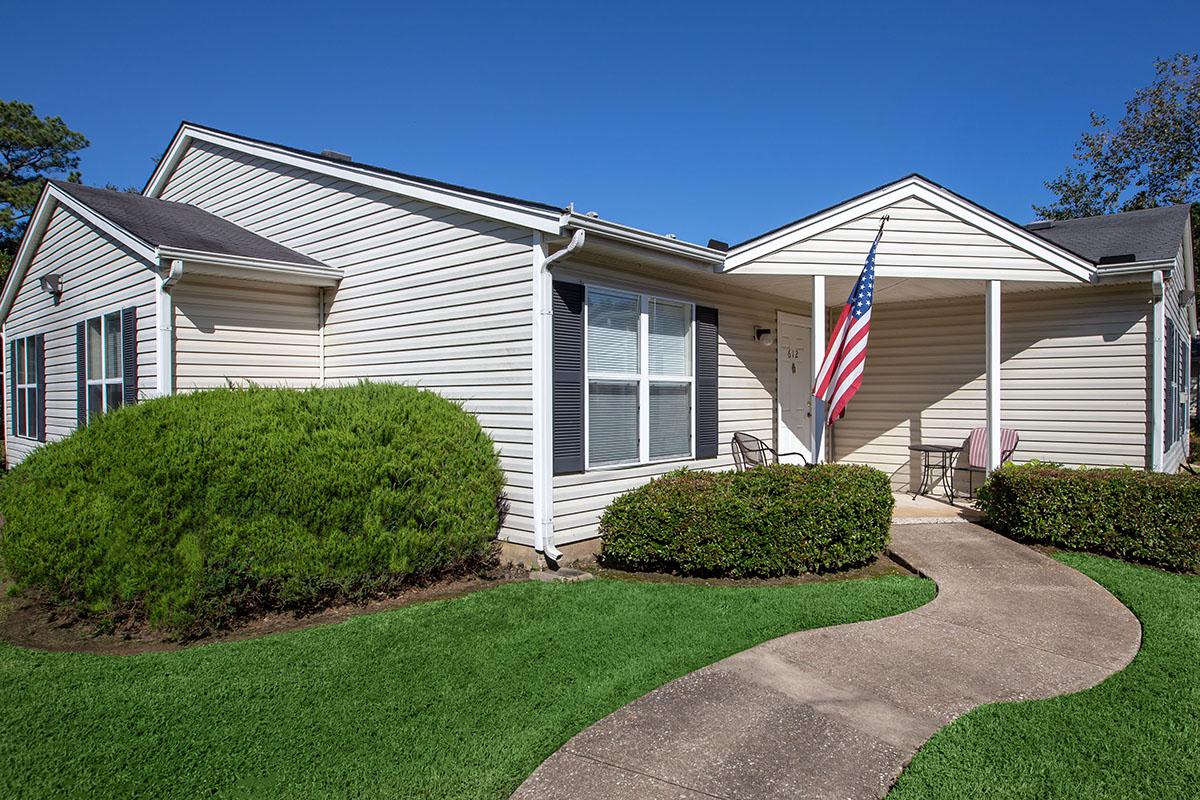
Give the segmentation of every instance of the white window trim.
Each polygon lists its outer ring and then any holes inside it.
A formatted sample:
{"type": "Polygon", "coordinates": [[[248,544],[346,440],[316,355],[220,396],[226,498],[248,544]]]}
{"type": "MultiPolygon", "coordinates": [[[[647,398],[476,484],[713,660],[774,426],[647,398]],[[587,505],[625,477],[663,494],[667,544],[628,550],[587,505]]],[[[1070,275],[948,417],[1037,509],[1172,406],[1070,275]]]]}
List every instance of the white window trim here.
{"type": "Polygon", "coordinates": [[[583,427],[585,472],[628,468],[681,461],[695,460],[696,434],[695,372],[696,368],[694,352],[695,320],[695,304],[686,300],[661,295],[649,294],[598,284],[585,284],[583,311],[584,348],[583,361],[584,418],[583,427]],[[591,396],[590,385],[591,381],[636,382],[638,386],[638,458],[635,460],[592,465],[590,449],[590,414],[591,396]],[[638,346],[638,373],[627,373],[589,370],[590,339],[589,335],[590,293],[594,290],[639,299],[638,346]],[[654,300],[687,306],[691,311],[686,345],[692,349],[690,375],[651,374],[649,368],[649,305],[654,300]],[[686,383],[689,387],[689,453],[651,459],[649,451],[650,447],[650,382],[661,383],[686,383]]]}
{"type": "Polygon", "coordinates": [[[41,403],[40,394],[42,390],[38,383],[36,359],[36,335],[29,335],[14,340],[17,360],[24,366],[24,382],[15,378],[20,372],[14,363],[14,373],[15,402],[13,412],[17,430],[16,436],[23,439],[38,440],[40,431],[35,430],[37,415],[33,417],[35,421],[32,426],[28,424],[29,416],[29,406],[27,400],[27,390],[34,389],[34,409],[41,403]]]}
{"type": "MultiPolygon", "coordinates": [[[[84,340],[85,344],[84,363],[84,373],[86,387],[100,386],[101,409],[95,413],[104,414],[124,404],[123,392],[124,382],[124,346],[123,315],[120,310],[113,310],[100,315],[87,318],[84,323],[84,340]],[[108,318],[115,315],[117,320],[117,338],[119,346],[119,353],[118,357],[119,373],[117,377],[109,378],[104,377],[107,372],[107,360],[105,344],[109,326],[108,318]],[[99,379],[91,379],[87,373],[91,362],[90,322],[100,319],[100,350],[99,379]],[[116,384],[122,388],[122,401],[120,405],[110,408],[108,404],[108,395],[107,386],[116,384]]],[[[90,391],[85,391],[85,404],[86,408],[85,419],[90,421],[94,413],[90,405],[90,391]]]]}

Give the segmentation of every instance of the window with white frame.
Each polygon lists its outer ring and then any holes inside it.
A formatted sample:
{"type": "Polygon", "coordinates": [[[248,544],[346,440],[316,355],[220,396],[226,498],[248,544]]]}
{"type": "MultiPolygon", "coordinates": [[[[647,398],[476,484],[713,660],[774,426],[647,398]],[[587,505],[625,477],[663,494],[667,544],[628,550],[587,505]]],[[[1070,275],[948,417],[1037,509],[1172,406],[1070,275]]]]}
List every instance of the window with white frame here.
{"type": "Polygon", "coordinates": [[[122,314],[118,311],[86,321],[86,398],[88,419],[121,406],[123,401],[122,314]]]}
{"type": "Polygon", "coordinates": [[[14,433],[18,436],[36,439],[40,437],[39,424],[40,396],[37,337],[29,336],[14,341],[14,370],[15,374],[13,398],[14,404],[14,433]]]}
{"type": "Polygon", "coordinates": [[[693,449],[694,410],[692,401],[694,376],[692,336],[694,309],[693,304],[616,290],[588,287],[586,307],[586,449],[588,467],[625,465],[692,457],[693,449]]]}

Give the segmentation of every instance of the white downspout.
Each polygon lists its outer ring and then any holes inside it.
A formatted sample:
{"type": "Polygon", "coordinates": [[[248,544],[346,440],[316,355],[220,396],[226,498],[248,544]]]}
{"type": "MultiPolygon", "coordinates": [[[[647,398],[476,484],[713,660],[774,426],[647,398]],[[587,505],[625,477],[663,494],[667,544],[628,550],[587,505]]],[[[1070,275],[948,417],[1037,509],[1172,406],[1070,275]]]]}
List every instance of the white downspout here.
{"type": "Polygon", "coordinates": [[[318,386],[325,387],[325,330],[326,308],[326,289],[322,287],[318,289],[318,311],[319,315],[318,326],[318,386]]]}
{"type": "Polygon", "coordinates": [[[155,280],[156,352],[156,390],[159,397],[174,394],[174,317],[173,302],[170,291],[183,275],[183,260],[172,260],[169,267],[163,266],[155,280]]]}
{"type": "Polygon", "coordinates": [[[533,243],[533,365],[532,432],[534,457],[533,482],[534,550],[541,553],[551,562],[557,562],[564,555],[553,544],[553,437],[552,424],[553,328],[552,321],[553,305],[551,265],[577,251],[585,244],[584,230],[576,230],[567,246],[552,255],[547,255],[547,246],[540,233],[535,233],[533,243]]]}

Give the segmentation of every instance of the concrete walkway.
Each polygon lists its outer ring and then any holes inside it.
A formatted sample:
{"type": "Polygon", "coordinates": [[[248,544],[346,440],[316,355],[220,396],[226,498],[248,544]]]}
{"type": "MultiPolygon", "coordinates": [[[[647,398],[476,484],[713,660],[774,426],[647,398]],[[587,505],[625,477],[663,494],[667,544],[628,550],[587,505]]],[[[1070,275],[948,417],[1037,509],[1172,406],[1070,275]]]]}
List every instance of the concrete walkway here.
{"type": "Polygon", "coordinates": [[[665,685],[621,709],[574,737],[538,768],[512,796],[518,800],[700,800],[704,798],[875,798],[883,796],[918,749],[935,731],[976,706],[997,701],[1044,698],[1090,688],[1131,661],[1140,646],[1140,625],[1132,613],[1092,580],[1032,550],[970,523],[950,520],[939,524],[896,524],[892,529],[894,555],[939,584],[938,598],[922,608],[890,618],[795,633],[767,642],[665,685]]]}

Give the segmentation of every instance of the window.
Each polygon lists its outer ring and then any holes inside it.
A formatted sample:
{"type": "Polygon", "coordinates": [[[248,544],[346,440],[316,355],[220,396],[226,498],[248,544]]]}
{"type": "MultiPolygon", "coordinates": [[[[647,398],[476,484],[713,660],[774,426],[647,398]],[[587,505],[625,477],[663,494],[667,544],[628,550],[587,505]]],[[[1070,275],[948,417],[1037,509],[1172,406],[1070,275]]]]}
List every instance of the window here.
{"type": "Polygon", "coordinates": [[[121,407],[123,399],[122,314],[117,311],[87,321],[85,337],[86,345],[86,419],[90,420],[93,416],[121,407]]]}
{"type": "Polygon", "coordinates": [[[589,467],[623,465],[693,456],[693,362],[692,330],[694,310],[690,304],[613,290],[588,287],[586,307],[586,345],[587,425],[587,463],[589,467]]]}
{"type": "Polygon", "coordinates": [[[40,356],[40,344],[36,335],[15,340],[13,344],[14,374],[13,411],[13,432],[18,436],[36,439],[41,439],[40,422],[40,393],[38,360],[40,356]]]}

